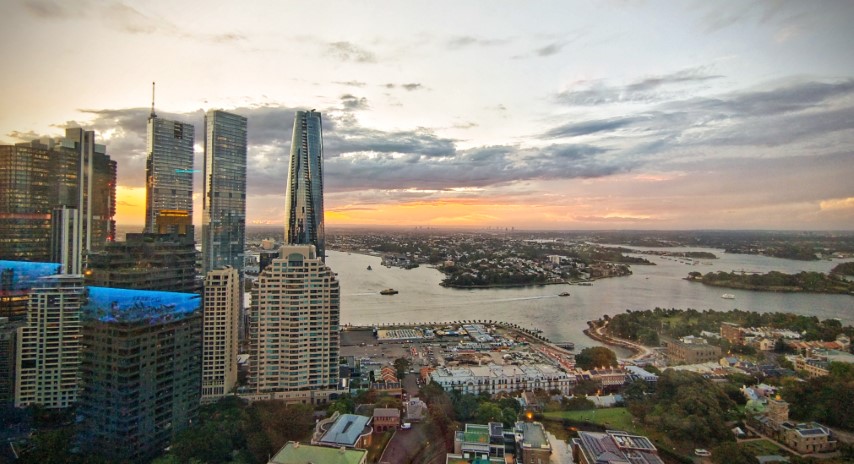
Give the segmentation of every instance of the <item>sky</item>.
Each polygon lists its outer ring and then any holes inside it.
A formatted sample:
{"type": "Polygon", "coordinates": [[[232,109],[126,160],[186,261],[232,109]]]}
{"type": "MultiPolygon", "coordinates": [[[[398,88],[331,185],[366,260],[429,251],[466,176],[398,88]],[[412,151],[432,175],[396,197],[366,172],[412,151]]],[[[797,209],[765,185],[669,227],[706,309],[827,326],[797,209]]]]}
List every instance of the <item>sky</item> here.
{"type": "MultiPolygon", "coordinates": [[[[234,1],[6,0],[0,2],[0,44],[5,72],[0,73],[0,145],[62,135],[66,126],[93,129],[118,165],[118,224],[144,224],[145,129],[151,103],[151,81],[156,81],[156,112],[161,116],[196,125],[196,170],[203,167],[203,113],[218,108],[248,117],[248,224],[282,224],[287,164],[294,111],[313,108],[324,113],[325,218],[329,227],[349,225],[545,229],[757,229],[854,230],[854,2],[846,1],[349,1],[234,1]]],[[[195,180],[195,217],[201,224],[201,172],[195,180]]]]}

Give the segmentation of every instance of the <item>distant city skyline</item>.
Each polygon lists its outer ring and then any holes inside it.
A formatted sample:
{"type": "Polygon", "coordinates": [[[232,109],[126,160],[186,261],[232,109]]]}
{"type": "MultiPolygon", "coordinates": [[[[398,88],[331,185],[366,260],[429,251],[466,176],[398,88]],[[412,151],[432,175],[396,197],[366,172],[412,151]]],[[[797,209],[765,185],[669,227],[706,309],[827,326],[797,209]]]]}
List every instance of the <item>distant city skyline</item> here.
{"type": "MultiPolygon", "coordinates": [[[[260,1],[245,5],[188,1],[177,5],[159,0],[142,4],[113,0],[86,0],[73,6],[55,0],[14,0],[0,3],[0,48],[12,72],[0,76],[0,97],[8,110],[0,113],[0,145],[61,136],[67,126],[93,130],[118,166],[117,225],[144,225],[146,132],[151,81],[157,81],[157,116],[192,124],[201,131],[206,110],[221,109],[248,118],[247,224],[284,225],[284,191],[291,131],[295,111],[315,109],[324,115],[326,226],[371,225],[548,229],[854,229],[854,62],[849,45],[854,42],[854,4],[847,2],[580,2],[538,2],[536,6],[487,2],[333,2],[318,4],[260,1]],[[295,21],[282,29],[281,18],[309,17],[324,21],[295,21]]],[[[194,225],[201,225],[203,186],[201,172],[192,173],[194,225]]],[[[203,140],[194,143],[195,166],[203,166],[203,140]]]]}

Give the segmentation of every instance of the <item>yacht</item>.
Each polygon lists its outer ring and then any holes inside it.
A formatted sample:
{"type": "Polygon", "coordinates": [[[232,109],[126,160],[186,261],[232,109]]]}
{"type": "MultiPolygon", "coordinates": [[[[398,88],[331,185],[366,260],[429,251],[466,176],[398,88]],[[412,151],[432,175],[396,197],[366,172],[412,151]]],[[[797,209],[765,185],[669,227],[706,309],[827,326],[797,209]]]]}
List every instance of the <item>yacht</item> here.
{"type": "Polygon", "coordinates": [[[383,295],[394,295],[400,293],[396,290],[391,288],[390,288],[380,291],[380,294],[383,295]]]}
{"type": "Polygon", "coordinates": [[[570,296],[570,293],[568,292],[563,292],[558,295],[559,296],[563,297],[570,296]]]}
{"type": "Polygon", "coordinates": [[[721,298],[726,299],[735,299],[735,295],[728,293],[724,293],[726,294],[721,295],[721,298]]]}

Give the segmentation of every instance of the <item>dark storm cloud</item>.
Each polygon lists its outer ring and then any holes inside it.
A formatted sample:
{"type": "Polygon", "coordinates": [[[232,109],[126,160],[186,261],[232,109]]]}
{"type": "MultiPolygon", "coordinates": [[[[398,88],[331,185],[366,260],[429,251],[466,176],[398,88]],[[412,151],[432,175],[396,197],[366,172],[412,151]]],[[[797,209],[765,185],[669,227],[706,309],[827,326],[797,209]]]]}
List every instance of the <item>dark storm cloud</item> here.
{"type": "Polygon", "coordinates": [[[331,42],[326,44],[326,54],[341,61],[349,61],[363,63],[372,63],[376,62],[376,58],[375,54],[350,42],[344,41],[337,42],[331,42]]]}

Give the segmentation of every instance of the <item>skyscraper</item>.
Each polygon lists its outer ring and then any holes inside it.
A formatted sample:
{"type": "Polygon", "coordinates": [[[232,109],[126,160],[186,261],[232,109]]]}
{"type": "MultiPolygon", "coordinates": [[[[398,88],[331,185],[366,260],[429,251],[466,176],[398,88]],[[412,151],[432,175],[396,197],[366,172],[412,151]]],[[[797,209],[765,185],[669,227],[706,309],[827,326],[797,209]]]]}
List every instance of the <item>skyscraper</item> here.
{"type": "Polygon", "coordinates": [[[55,275],[39,279],[29,294],[27,325],[18,329],[17,348],[15,407],[25,407],[32,404],[39,404],[46,408],[67,408],[77,400],[78,386],[78,370],[80,362],[80,311],[84,291],[82,275],[55,275]]]}
{"type": "Polygon", "coordinates": [[[244,267],[246,201],[247,123],[245,117],[217,110],[210,110],[205,117],[205,145],[204,190],[202,228],[202,239],[203,273],[226,266],[236,269],[242,278],[244,267]]]}
{"type": "Polygon", "coordinates": [[[68,128],[64,138],[39,140],[28,143],[0,147],[0,259],[36,261],[56,261],[62,264],[64,273],[80,274],[87,252],[101,249],[115,238],[115,210],[116,164],[106,153],[106,146],[95,143],[95,133],[78,128],[68,128]]]}
{"type": "Polygon", "coordinates": [[[317,255],[321,260],[325,260],[325,241],[323,195],[323,158],[322,121],[320,112],[313,111],[298,111],[295,117],[286,189],[285,216],[285,244],[311,244],[316,247],[317,255]]]}
{"type": "Polygon", "coordinates": [[[86,291],[86,303],[81,307],[82,341],[80,372],[82,387],[77,411],[82,418],[82,444],[86,452],[95,452],[120,462],[146,462],[160,453],[178,433],[187,428],[197,416],[200,396],[201,314],[199,310],[200,297],[195,294],[88,287],[86,291]]]}
{"type": "Polygon", "coordinates": [[[271,399],[314,404],[326,402],[330,394],[335,393],[338,381],[339,331],[340,312],[339,283],[335,274],[317,255],[313,245],[286,245],[281,248],[280,256],[260,274],[253,292],[250,326],[250,371],[249,382],[259,396],[267,395],[271,399]]]}
{"type": "Polygon", "coordinates": [[[145,233],[185,233],[192,236],[193,195],[193,161],[194,127],[190,124],[160,118],[156,116],[152,102],[152,109],[148,122],[147,130],[146,195],[145,233]]]}
{"type": "Polygon", "coordinates": [[[202,402],[214,401],[230,393],[237,381],[238,332],[240,301],[240,277],[236,269],[228,267],[210,271],[206,274],[204,292],[202,359],[202,402]]]}
{"type": "Polygon", "coordinates": [[[192,235],[173,234],[127,234],[125,241],[111,243],[102,251],[92,252],[89,256],[85,277],[87,285],[117,288],[182,292],[199,292],[200,282],[196,282],[196,272],[195,267],[197,253],[192,235]]]}

